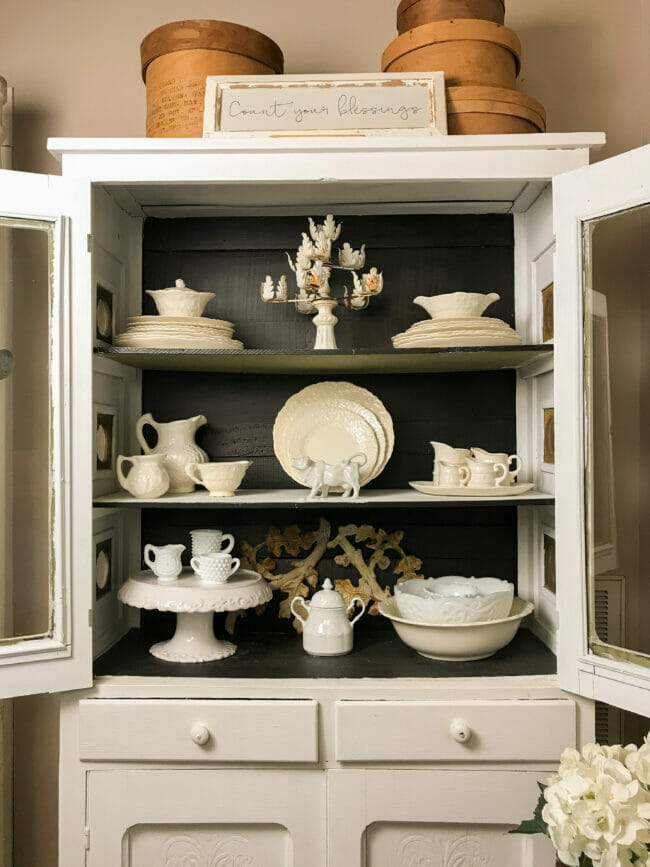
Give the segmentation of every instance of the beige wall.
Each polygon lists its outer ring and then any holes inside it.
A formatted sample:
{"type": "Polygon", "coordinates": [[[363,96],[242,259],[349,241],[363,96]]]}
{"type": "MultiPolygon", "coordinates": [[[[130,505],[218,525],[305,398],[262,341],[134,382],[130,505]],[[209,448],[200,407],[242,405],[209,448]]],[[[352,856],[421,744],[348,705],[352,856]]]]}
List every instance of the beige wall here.
{"type": "MultiPolygon", "coordinates": [[[[139,136],[144,132],[144,90],[139,67],[139,42],[151,29],[163,23],[185,17],[221,18],[253,26],[271,35],[284,49],[287,73],[379,71],[381,51],[394,36],[394,0],[333,0],[322,6],[293,0],[196,0],[191,4],[160,0],[115,0],[111,3],[94,0],[6,0],[0,28],[0,71],[15,88],[15,169],[56,172],[59,167],[44,149],[47,136],[139,136]]],[[[523,45],[523,68],[519,88],[546,104],[550,131],[605,130],[609,143],[599,156],[608,156],[646,143],[650,115],[648,54],[645,42],[650,24],[650,0],[507,0],[507,23],[519,34],[523,45]]],[[[51,867],[55,864],[56,798],[55,767],[57,734],[55,701],[32,699],[18,702],[17,792],[16,867],[51,867]]]]}

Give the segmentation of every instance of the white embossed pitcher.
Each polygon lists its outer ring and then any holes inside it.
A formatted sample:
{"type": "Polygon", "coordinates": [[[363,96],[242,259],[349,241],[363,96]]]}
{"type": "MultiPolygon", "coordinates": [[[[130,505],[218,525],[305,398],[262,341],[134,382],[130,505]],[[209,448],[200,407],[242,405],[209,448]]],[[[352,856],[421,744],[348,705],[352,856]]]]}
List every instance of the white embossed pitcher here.
{"type": "Polygon", "coordinates": [[[192,493],[195,484],[185,471],[185,465],[192,463],[204,463],[208,461],[208,454],[195,443],[195,434],[199,427],[207,423],[207,419],[203,414],[191,418],[165,423],[159,423],[154,420],[151,414],[147,413],[140,418],[136,424],[136,432],[137,438],[145,454],[161,454],[165,456],[165,463],[170,479],[169,494],[192,493]],[[150,425],[157,433],[157,443],[152,449],[144,439],[143,430],[146,425],[150,425]]]}

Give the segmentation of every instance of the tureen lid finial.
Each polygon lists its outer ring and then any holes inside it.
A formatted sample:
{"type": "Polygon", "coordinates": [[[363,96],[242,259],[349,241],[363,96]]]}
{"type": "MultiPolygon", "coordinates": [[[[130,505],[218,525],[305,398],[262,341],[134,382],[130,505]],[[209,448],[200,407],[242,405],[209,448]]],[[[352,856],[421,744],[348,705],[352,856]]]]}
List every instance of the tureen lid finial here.
{"type": "Polygon", "coordinates": [[[177,278],[175,281],[175,288],[183,290],[187,288],[185,282],[182,278],[177,278]]]}

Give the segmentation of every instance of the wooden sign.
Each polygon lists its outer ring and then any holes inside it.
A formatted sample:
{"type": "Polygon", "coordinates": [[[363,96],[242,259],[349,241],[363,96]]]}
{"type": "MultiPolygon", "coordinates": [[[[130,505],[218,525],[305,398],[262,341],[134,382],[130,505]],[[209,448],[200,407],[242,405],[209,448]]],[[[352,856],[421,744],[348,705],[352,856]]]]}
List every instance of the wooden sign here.
{"type": "Polygon", "coordinates": [[[207,76],[203,136],[210,137],[223,134],[281,136],[410,134],[437,135],[447,133],[444,80],[443,72],[410,74],[380,74],[350,77],[338,75],[313,77],[305,76],[207,76]]]}

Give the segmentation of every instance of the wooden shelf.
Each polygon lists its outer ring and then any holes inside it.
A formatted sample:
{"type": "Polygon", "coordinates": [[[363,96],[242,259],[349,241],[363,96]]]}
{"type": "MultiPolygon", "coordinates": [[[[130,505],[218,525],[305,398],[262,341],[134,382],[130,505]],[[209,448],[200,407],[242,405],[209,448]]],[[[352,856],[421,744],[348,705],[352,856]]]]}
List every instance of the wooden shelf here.
{"type": "Polygon", "coordinates": [[[139,369],[154,370],[267,374],[388,373],[449,372],[516,369],[540,360],[552,359],[553,347],[549,345],[517,345],[492,347],[463,347],[424,349],[391,349],[381,352],[374,349],[309,351],[303,350],[275,350],[143,349],[116,347],[95,349],[95,354],[139,369]]]}
{"type": "Polygon", "coordinates": [[[137,508],[207,508],[230,509],[255,508],[315,509],[373,507],[421,507],[428,508],[458,506],[544,505],[553,504],[555,497],[546,493],[533,490],[521,495],[509,497],[433,497],[411,489],[393,490],[374,489],[364,490],[359,498],[354,500],[333,494],[324,501],[307,499],[307,488],[281,490],[242,490],[230,498],[211,497],[205,490],[186,494],[167,495],[156,499],[137,499],[123,492],[97,497],[94,501],[94,506],[106,508],[124,507],[137,508]]]}

